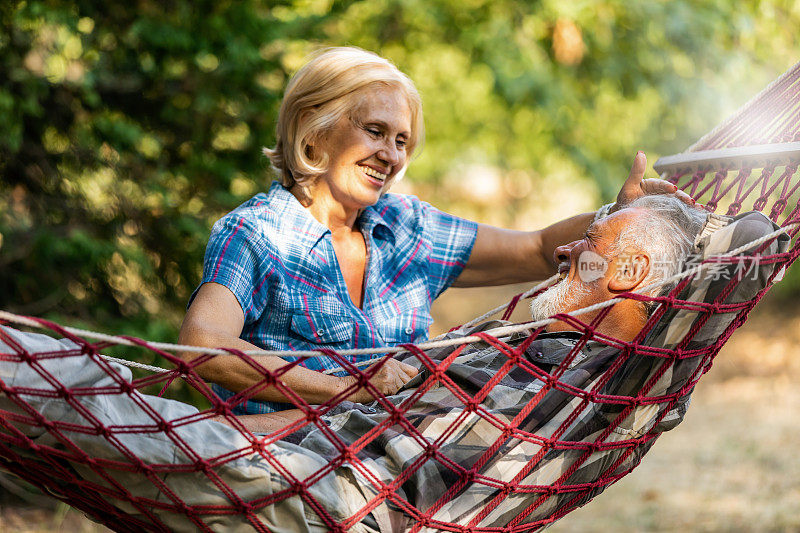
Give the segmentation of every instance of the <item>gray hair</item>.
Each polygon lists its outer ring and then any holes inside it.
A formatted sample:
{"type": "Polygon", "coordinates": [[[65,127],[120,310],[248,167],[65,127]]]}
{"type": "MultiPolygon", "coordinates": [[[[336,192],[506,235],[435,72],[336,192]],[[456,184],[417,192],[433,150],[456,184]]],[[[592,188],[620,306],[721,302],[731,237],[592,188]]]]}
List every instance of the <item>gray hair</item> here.
{"type": "MultiPolygon", "coordinates": [[[[680,272],[692,249],[696,238],[706,221],[707,213],[700,209],[689,205],[672,195],[649,195],[639,198],[624,207],[628,208],[641,209],[641,215],[629,218],[630,222],[619,233],[609,249],[609,255],[614,256],[624,252],[628,247],[635,247],[648,252],[651,256],[651,267],[648,276],[643,282],[645,286],[670,277],[680,272]]],[[[675,287],[676,282],[662,287],[657,293],[665,293],[675,287]]],[[[654,302],[647,302],[645,309],[649,314],[655,307],[654,302]]]]}

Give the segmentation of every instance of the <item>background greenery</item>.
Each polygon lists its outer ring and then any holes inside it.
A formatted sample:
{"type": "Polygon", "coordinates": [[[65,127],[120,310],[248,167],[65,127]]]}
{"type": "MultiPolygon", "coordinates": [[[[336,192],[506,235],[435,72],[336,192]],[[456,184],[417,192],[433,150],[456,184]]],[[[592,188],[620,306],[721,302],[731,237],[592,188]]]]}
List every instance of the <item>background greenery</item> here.
{"type": "MultiPolygon", "coordinates": [[[[284,84],[309,53],[322,46],[354,44],[387,56],[417,82],[425,103],[427,144],[398,188],[466,217],[510,227],[532,228],[612,198],[636,150],[645,150],[651,158],[681,151],[800,58],[800,4],[792,0],[559,1],[461,0],[214,0],[137,0],[132,2],[35,0],[0,2],[0,309],[50,318],[65,324],[174,342],[188,297],[200,278],[205,243],[213,221],[267,185],[272,178],[259,148],[272,145],[276,115],[284,84]]],[[[780,456],[796,442],[791,421],[798,395],[774,397],[776,375],[796,384],[798,354],[773,345],[791,317],[774,324],[750,321],[752,330],[765,336],[740,342],[747,356],[724,358],[714,369],[740,375],[732,365],[741,359],[745,375],[764,373],[764,353],[775,368],[754,388],[735,383],[729,394],[710,394],[727,402],[718,419],[698,425],[731,430],[726,442],[687,460],[686,450],[709,437],[701,430],[679,444],[653,477],[631,476],[634,489],[610,489],[606,511],[619,525],[590,514],[564,523],[565,530],[764,530],[796,530],[797,462],[780,456]],[[735,487],[749,479],[750,486],[704,500],[685,486],[665,486],[670,479],[705,487],[694,475],[698,470],[735,487]],[[740,435],[743,419],[754,434],[775,437],[775,448],[758,448],[740,435]],[[716,471],[708,461],[743,441],[741,454],[728,457],[716,471]],[[779,424],[760,411],[747,419],[747,409],[764,405],[771,413],[782,405],[779,424]],[[760,345],[757,363],[747,346],[760,345]],[[764,389],[751,399],[741,391],[764,389]],[[692,471],[675,475],[676,464],[692,471]],[[720,519],[709,526],[708,512],[720,519]],[[655,511],[675,516],[654,518],[655,511]]],[[[20,531],[79,530],[88,526],[64,520],[64,505],[50,518],[11,520],[14,510],[4,506],[0,525],[20,531]]],[[[778,287],[787,302],[800,290],[798,268],[778,287]]],[[[703,413],[701,395],[692,417],[703,413]]],[[[463,296],[449,307],[465,309],[463,296]]]]}
{"type": "Polygon", "coordinates": [[[616,190],[636,150],[645,149],[651,157],[680,151],[798,59],[797,32],[800,10],[794,1],[739,1],[587,2],[483,0],[233,1],[181,0],[132,2],[34,0],[3,2],[0,8],[0,308],[84,327],[173,341],[188,298],[200,277],[204,248],[211,225],[220,216],[268,184],[271,177],[260,148],[273,142],[275,117],[285,82],[311,51],[325,45],[358,45],[389,57],[418,83],[425,102],[427,144],[400,187],[458,214],[508,226],[529,227],[608,199],[616,190]]]}

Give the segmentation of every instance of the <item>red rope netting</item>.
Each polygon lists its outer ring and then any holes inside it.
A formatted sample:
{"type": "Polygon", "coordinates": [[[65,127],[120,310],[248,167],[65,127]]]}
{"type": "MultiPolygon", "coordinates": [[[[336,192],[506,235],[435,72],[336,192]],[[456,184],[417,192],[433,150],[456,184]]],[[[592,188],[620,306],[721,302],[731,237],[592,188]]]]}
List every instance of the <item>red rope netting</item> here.
{"type": "MultiPolygon", "coordinates": [[[[334,350],[324,350],[377,399],[369,407],[344,401],[349,390],[320,406],[308,405],[279,379],[297,360],[272,373],[259,364],[259,357],[232,350],[211,352],[186,363],[170,347],[131,338],[94,338],[37,318],[26,320],[72,342],[31,342],[10,330],[0,331],[0,431],[0,466],[118,531],[221,530],[308,530],[417,531],[427,528],[452,531],[532,531],[559,519],[631,471],[659,435],[680,422],[695,384],[710,367],[718,351],[774,281],[800,254],[800,246],[778,250],[772,237],[743,255],[720,259],[731,274],[698,297],[694,283],[701,275],[688,276],[668,293],[654,298],[630,293],[622,296],[661,303],[636,339],[628,343],[596,331],[609,312],[608,306],[586,323],[578,316],[558,315],[578,331],[562,339],[542,334],[542,327],[521,326],[512,331],[492,329],[496,323],[468,331],[464,339],[450,333],[449,345],[401,346],[406,361],[416,361],[422,375],[398,396],[384,397],[368,382],[368,375],[334,350]],[[231,409],[268,386],[277,387],[304,415],[265,435],[248,431],[231,409]],[[241,358],[262,375],[264,380],[223,402],[195,372],[198,365],[227,353],[241,358]],[[173,364],[175,369],[138,376],[100,354],[123,343],[151,351],[173,364]],[[141,392],[163,390],[179,378],[205,398],[210,407],[204,410],[141,392]],[[743,298],[735,297],[743,286],[752,290],[743,298]]],[[[677,170],[668,179],[712,209],[734,215],[751,204],[794,237],[800,225],[798,160],[768,163],[760,169],[677,170]]],[[[503,316],[508,316],[521,298],[513,298],[503,316]]]]}

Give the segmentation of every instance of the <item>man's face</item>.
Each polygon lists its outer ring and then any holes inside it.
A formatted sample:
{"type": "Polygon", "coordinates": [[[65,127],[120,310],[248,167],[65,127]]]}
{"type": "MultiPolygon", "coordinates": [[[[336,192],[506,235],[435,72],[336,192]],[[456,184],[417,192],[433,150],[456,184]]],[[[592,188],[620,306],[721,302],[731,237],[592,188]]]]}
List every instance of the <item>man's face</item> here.
{"type": "MultiPolygon", "coordinates": [[[[557,247],[554,253],[554,260],[558,263],[559,281],[544,292],[533,299],[531,307],[534,320],[541,320],[558,313],[566,313],[604,301],[614,296],[622,273],[635,254],[621,253],[609,258],[609,253],[621,229],[637,215],[638,209],[623,209],[590,225],[582,239],[557,247]]],[[[565,323],[557,322],[547,327],[548,331],[557,331],[571,329],[565,323]]]]}

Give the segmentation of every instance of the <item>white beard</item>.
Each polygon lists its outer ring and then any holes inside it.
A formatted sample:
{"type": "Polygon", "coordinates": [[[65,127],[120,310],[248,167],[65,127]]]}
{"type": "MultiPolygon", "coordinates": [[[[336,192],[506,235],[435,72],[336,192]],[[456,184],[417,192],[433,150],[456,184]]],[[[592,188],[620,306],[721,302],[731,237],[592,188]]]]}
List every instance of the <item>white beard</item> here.
{"type": "Polygon", "coordinates": [[[591,291],[587,285],[579,280],[569,280],[565,279],[549,288],[531,300],[531,313],[534,321],[544,320],[555,314],[566,312],[584,306],[579,304],[585,297],[590,295],[591,291]]]}

